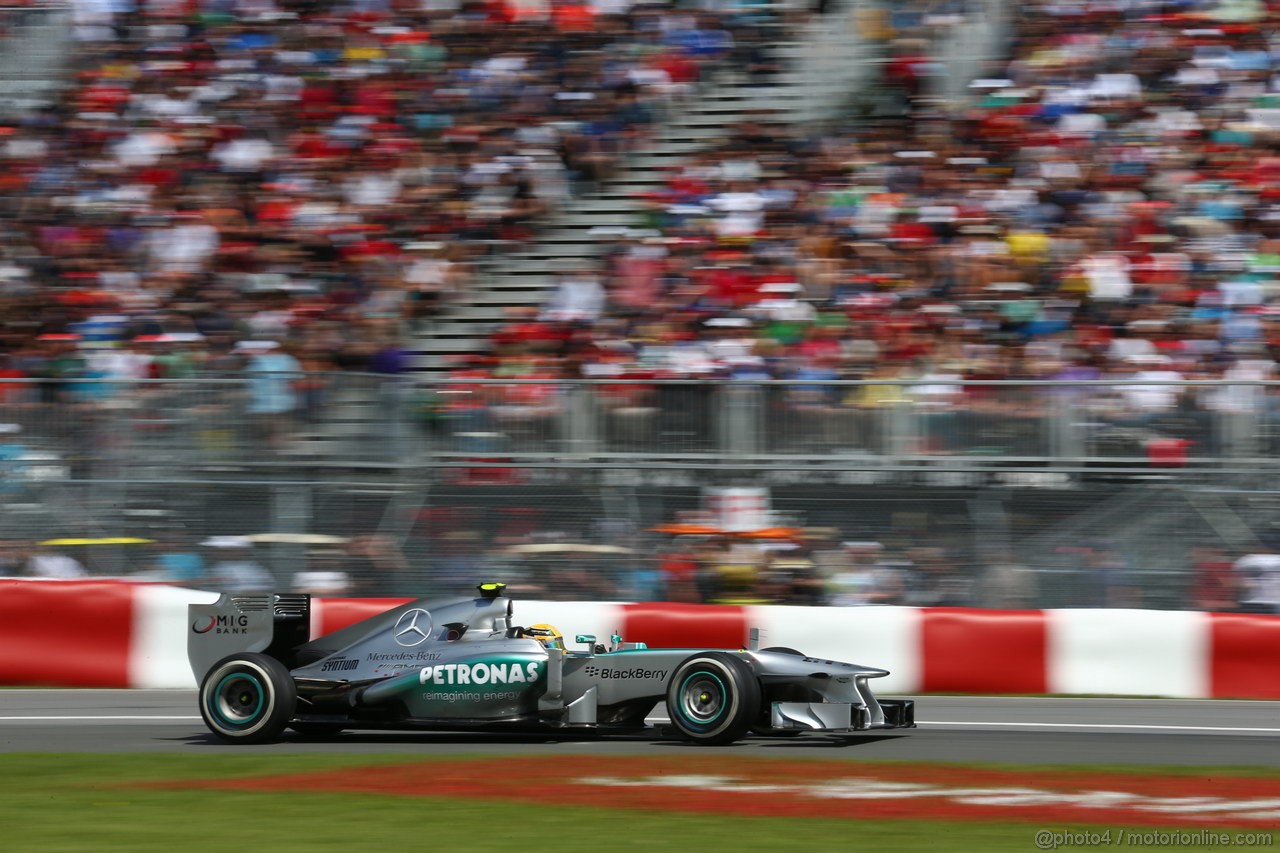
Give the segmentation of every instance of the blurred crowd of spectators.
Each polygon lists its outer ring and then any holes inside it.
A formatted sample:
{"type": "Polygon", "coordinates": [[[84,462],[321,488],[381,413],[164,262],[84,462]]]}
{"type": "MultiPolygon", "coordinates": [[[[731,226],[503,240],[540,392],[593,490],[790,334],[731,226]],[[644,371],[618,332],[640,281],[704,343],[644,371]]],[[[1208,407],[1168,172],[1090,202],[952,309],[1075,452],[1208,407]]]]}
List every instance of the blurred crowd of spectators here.
{"type": "Polygon", "coordinates": [[[813,528],[785,540],[755,540],[729,536],[687,536],[616,553],[600,553],[600,546],[549,547],[541,556],[514,557],[510,547],[477,554],[462,534],[446,540],[438,581],[450,591],[467,592],[469,580],[491,575],[507,581],[515,592],[526,597],[737,604],[958,606],[1009,609],[1052,607],[1174,608],[1221,612],[1280,613],[1280,541],[1266,536],[1256,547],[1231,553],[1219,544],[1191,547],[1184,566],[1160,572],[1134,563],[1119,547],[1103,542],[1087,542],[1032,565],[1012,553],[989,553],[976,563],[961,550],[939,544],[919,545],[895,537],[885,540],[839,540],[835,529],[813,528]]]}
{"type": "Polygon", "coordinates": [[[1059,607],[1179,609],[1266,614],[1280,614],[1280,537],[1266,533],[1251,547],[1229,549],[1217,543],[1192,544],[1181,564],[1154,568],[1113,542],[1088,540],[1027,561],[1014,552],[987,551],[978,559],[944,535],[923,546],[916,536],[892,535],[882,539],[843,540],[837,528],[803,528],[785,536],[691,535],[653,537],[617,528],[604,545],[531,523],[535,513],[521,512],[520,530],[495,535],[467,527],[421,529],[405,543],[379,533],[347,537],[269,535],[193,537],[181,528],[157,532],[154,540],[121,540],[140,544],[110,544],[113,540],[0,541],[0,576],[57,579],[115,576],[241,593],[290,590],[328,596],[467,595],[482,581],[507,582],[511,594],[524,599],[661,601],[716,604],[782,604],[843,607],[875,605],[982,607],[1000,609],[1059,607]]]}
{"type": "MultiPolygon", "coordinates": [[[[1222,412],[1276,411],[1280,398],[1260,387],[1141,386],[1142,381],[1275,379],[1280,332],[1280,85],[1275,4],[1203,0],[1169,3],[1115,1],[1018,3],[1010,57],[972,85],[973,102],[962,107],[933,99],[938,69],[919,41],[900,40],[883,68],[880,104],[846,128],[821,135],[752,119],[717,147],[670,170],[664,189],[648,196],[649,222],[617,236],[599,263],[568,272],[541,311],[517,311],[493,337],[490,356],[460,375],[879,380],[885,385],[850,389],[819,385],[793,392],[796,409],[878,408],[902,402],[1028,415],[1051,408],[1053,394],[1027,398],[955,383],[960,380],[1125,380],[1095,402],[1102,411],[1138,427],[1165,414],[1187,414],[1191,439],[1204,440],[1196,419],[1222,412]]],[[[619,386],[620,405],[633,405],[643,389],[619,386]]]]}
{"type": "Polygon", "coordinates": [[[478,254],[527,240],[541,214],[599,181],[666,107],[697,84],[709,64],[731,55],[770,15],[662,2],[453,2],[209,0],[181,3],[76,0],[71,86],[48,108],[0,107],[0,354],[9,369],[24,372],[65,334],[97,347],[157,337],[202,356],[221,356],[238,340],[275,340],[303,355],[305,367],[368,369],[381,346],[400,345],[451,298],[466,298],[469,263],[478,254]]]}
{"type": "Polygon", "coordinates": [[[366,535],[349,538],[335,537],[324,545],[291,544],[298,567],[295,572],[273,567],[272,547],[245,536],[225,535],[196,538],[179,528],[158,533],[155,540],[140,539],[131,544],[112,544],[112,540],[52,540],[44,541],[0,540],[0,577],[27,577],[70,580],[94,577],[119,577],[240,593],[258,593],[286,590],[322,595],[411,593],[408,564],[398,547],[385,536],[366,535]]]}
{"type": "Polygon", "coordinates": [[[778,546],[713,540],[687,545],[674,544],[658,558],[658,599],[694,602],[805,604],[839,606],[873,605],[948,606],[1021,609],[1050,606],[1067,607],[1176,608],[1220,612],[1280,614],[1280,541],[1267,535],[1253,548],[1232,552],[1218,544],[1191,547],[1183,567],[1159,572],[1135,563],[1122,549],[1104,542],[1085,542],[1079,547],[1063,549],[1050,561],[1039,559],[1034,567],[1011,553],[989,553],[975,566],[950,547],[891,545],[872,540],[839,542],[819,537],[778,546]]]}

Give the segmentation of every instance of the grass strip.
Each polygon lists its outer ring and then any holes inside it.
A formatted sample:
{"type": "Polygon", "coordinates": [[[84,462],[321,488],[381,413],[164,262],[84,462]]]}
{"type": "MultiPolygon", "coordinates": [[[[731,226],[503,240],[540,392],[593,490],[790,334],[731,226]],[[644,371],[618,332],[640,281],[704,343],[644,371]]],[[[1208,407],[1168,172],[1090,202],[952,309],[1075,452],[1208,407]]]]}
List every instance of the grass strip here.
{"type": "MultiPolygon", "coordinates": [[[[418,755],[310,755],[304,754],[178,755],[168,754],[9,754],[0,756],[0,843],[6,851],[218,851],[233,849],[289,851],[367,850],[383,844],[426,848],[507,851],[535,844],[559,851],[698,849],[844,851],[852,849],[910,851],[1033,850],[1036,830],[1124,833],[1116,827],[1060,826],[1038,827],[1024,823],[768,818],[670,813],[624,809],[626,791],[602,790],[598,806],[566,805],[551,797],[539,804],[357,794],[186,789],[163,782],[329,771],[346,767],[431,762],[435,759],[418,755]]],[[[1255,776],[1254,768],[1211,769],[1214,774],[1255,776]]],[[[1133,767],[1094,768],[1097,772],[1135,772],[1133,767]]],[[[1205,776],[1207,768],[1181,768],[1180,772],[1205,776]]],[[[832,810],[856,808],[856,804],[833,803],[832,810]]],[[[855,771],[859,762],[839,762],[847,771],[855,771]]],[[[1075,766],[1036,769],[1080,772],[1075,766]]],[[[1152,832],[1152,827],[1134,827],[1138,835],[1152,832]]],[[[462,756],[450,755],[440,759],[455,763],[462,756]]],[[[697,772],[697,759],[690,759],[690,772],[697,772]]],[[[539,778],[527,780],[536,789],[539,778]]]]}

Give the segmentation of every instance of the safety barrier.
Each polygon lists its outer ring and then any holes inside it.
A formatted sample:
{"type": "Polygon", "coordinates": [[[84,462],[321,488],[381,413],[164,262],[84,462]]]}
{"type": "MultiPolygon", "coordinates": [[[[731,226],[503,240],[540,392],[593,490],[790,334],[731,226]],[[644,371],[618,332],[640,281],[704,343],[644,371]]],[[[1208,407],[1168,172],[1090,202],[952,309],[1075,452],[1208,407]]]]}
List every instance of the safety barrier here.
{"type": "Polygon", "coordinates": [[[396,377],[348,373],[299,373],[217,378],[123,380],[81,377],[59,381],[6,379],[0,393],[10,405],[3,414],[5,459],[21,459],[26,451],[40,453],[39,476],[45,480],[109,479],[180,474],[230,466],[247,471],[318,464],[381,467],[598,466],[678,459],[682,465],[731,463],[737,467],[820,460],[826,468],[879,471],[900,466],[1016,467],[1067,472],[1086,466],[1126,470],[1271,467],[1280,448],[1280,421],[1273,401],[1280,395],[1280,382],[1118,379],[1079,381],[962,380],[946,377],[885,380],[458,379],[418,388],[396,377]]]}
{"type": "MultiPolygon", "coordinates": [[[[878,685],[882,693],[957,692],[979,694],[1082,694],[1189,697],[1280,698],[1280,617],[1176,611],[1066,609],[1020,611],[891,607],[827,608],[516,601],[516,623],[551,622],[569,634],[590,633],[603,638],[615,632],[653,647],[743,647],[752,628],[761,630],[761,645],[791,647],[816,657],[850,660],[888,669],[892,674],[878,685]]],[[[187,604],[212,601],[215,593],[115,581],[48,581],[0,580],[0,685],[180,688],[194,686],[186,660],[187,604]]],[[[318,599],[313,602],[312,635],[318,637],[410,600],[389,599],[318,599]]]]}

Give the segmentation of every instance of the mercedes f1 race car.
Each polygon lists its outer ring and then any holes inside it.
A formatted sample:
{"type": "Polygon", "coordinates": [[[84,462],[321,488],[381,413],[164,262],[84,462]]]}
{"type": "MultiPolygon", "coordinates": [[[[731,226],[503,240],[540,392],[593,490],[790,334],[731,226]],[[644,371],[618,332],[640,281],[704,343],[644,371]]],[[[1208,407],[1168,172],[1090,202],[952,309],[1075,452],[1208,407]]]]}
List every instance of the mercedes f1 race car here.
{"type": "Polygon", "coordinates": [[[607,648],[590,634],[575,637],[582,650],[567,649],[559,632],[549,626],[518,627],[502,584],[481,584],[478,597],[414,601],[313,640],[309,639],[310,598],[299,594],[225,595],[211,605],[190,605],[189,660],[199,686],[199,712],[214,735],[235,743],[274,741],[288,728],[307,736],[332,735],[345,729],[561,731],[566,732],[640,730],[657,703],[665,701],[673,727],[686,738],[701,745],[729,744],[750,733],[773,735],[808,732],[857,733],[875,729],[915,727],[911,700],[876,700],[867,681],[888,674],[885,670],[810,657],[786,648],[724,650],[650,649],[615,635],[607,648]]]}

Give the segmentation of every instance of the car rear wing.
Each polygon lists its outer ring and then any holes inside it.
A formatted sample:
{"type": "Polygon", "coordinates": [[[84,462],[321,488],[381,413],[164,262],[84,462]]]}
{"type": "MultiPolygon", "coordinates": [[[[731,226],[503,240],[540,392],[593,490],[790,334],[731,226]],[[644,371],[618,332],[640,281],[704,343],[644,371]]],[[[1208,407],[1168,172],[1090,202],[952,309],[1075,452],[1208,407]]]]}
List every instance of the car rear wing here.
{"type": "Polygon", "coordinates": [[[214,604],[189,604],[188,661],[198,684],[217,661],[229,655],[242,652],[262,652],[278,659],[290,668],[294,667],[293,650],[308,641],[310,633],[310,595],[281,592],[252,595],[223,594],[214,604]]]}

